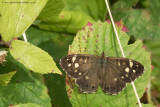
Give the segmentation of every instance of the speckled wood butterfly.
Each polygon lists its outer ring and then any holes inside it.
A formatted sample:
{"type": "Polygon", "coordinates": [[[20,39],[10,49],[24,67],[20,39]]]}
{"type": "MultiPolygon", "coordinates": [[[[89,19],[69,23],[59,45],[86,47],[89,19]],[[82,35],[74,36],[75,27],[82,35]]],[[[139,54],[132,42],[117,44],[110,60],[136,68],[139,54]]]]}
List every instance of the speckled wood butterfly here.
{"type": "Polygon", "coordinates": [[[120,92],[126,87],[126,83],[130,83],[143,74],[144,70],[144,66],[140,63],[134,60],[126,58],[118,57],[105,57],[104,51],[101,56],[92,55],[84,54],[75,54],[66,56],[60,60],[60,62],[61,66],[66,73],[71,77],[76,79],[76,83],[81,91],[85,93],[92,93],[97,91],[99,85],[105,93],[109,94],[116,95],[120,92]]]}

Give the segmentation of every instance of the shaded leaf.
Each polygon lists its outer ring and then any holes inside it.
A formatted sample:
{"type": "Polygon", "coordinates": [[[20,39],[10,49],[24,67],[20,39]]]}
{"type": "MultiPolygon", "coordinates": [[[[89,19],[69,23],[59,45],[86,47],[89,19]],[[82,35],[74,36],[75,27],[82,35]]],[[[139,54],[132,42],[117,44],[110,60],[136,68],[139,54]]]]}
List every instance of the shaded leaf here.
{"type": "Polygon", "coordinates": [[[154,2],[151,0],[147,0],[148,4],[149,4],[146,9],[135,9],[128,5],[128,3],[126,2],[119,1],[113,5],[112,9],[113,13],[113,17],[114,16],[116,20],[120,20],[122,17],[126,22],[125,24],[129,30],[129,35],[133,35],[135,38],[139,38],[155,40],[160,39],[160,31],[158,30],[160,26],[160,17],[157,16],[157,10],[160,10],[160,2],[159,0],[155,0],[154,2]]]}
{"type": "Polygon", "coordinates": [[[85,13],[90,16],[95,20],[97,21],[98,20],[104,21],[105,17],[107,13],[105,2],[104,0],[75,0],[77,1],[69,0],[65,0],[65,6],[64,10],[73,11],[80,11],[85,13]]]}
{"type": "Polygon", "coordinates": [[[16,71],[11,72],[6,74],[0,74],[0,86],[4,86],[8,84],[13,76],[15,75],[16,71]]]}
{"type": "Polygon", "coordinates": [[[17,61],[12,58],[10,54],[8,54],[7,58],[6,56],[7,63],[6,61],[5,66],[1,65],[0,64],[0,69],[3,71],[8,72],[16,70],[17,72],[14,77],[13,77],[11,82],[6,86],[0,86],[0,94],[1,92],[0,99],[0,107],[7,107],[11,105],[14,105],[22,103],[34,103],[40,105],[44,107],[51,107],[51,103],[50,102],[51,100],[48,95],[48,90],[42,81],[43,81],[43,77],[39,74],[35,74],[34,72],[31,72],[25,68],[22,64],[18,63],[17,61]]]}
{"type": "Polygon", "coordinates": [[[44,1],[38,0],[31,0],[26,3],[26,0],[12,0],[8,1],[4,1],[0,2],[0,32],[2,37],[4,41],[9,41],[14,38],[17,37],[21,36],[24,31],[31,25],[39,13],[44,6],[46,4],[47,0],[42,0],[44,1]]]}
{"type": "Polygon", "coordinates": [[[65,10],[61,12],[58,16],[57,18],[56,16],[56,20],[50,21],[41,21],[34,24],[37,25],[39,28],[52,31],[58,32],[62,32],[74,34],[80,29],[82,29],[84,25],[85,25],[89,22],[87,21],[91,22],[95,22],[94,21],[91,17],[84,13],[79,11],[65,11],[65,10]]]}
{"type": "MultiPolygon", "coordinates": [[[[85,28],[85,30],[81,30],[76,36],[73,41],[72,45],[70,45],[69,53],[71,54],[76,53],[86,54],[101,55],[104,50],[105,54],[107,51],[107,56],[111,56],[122,57],[121,50],[120,52],[119,46],[113,31],[111,23],[105,22],[103,23],[99,21],[98,22],[85,28]]],[[[119,106],[117,107],[131,106],[135,105],[137,102],[136,96],[135,96],[132,85],[130,84],[127,85],[127,89],[126,87],[122,92],[117,95],[109,95],[105,93],[99,88],[97,92],[92,94],[87,94],[83,93],[83,94],[78,91],[78,87],[74,84],[72,89],[72,84],[67,83],[67,93],[70,99],[72,106],[80,107],[81,106],[85,107],[92,106],[97,106],[95,107],[104,106],[110,107],[119,106]]],[[[140,97],[142,96],[149,80],[150,79],[151,71],[150,54],[142,47],[143,45],[141,41],[136,39],[135,43],[128,45],[129,36],[124,32],[122,30],[123,26],[124,26],[122,22],[119,22],[119,23],[117,28],[120,40],[126,57],[129,58],[133,59],[141,63],[145,66],[145,73],[134,82],[139,96],[140,97]]]]}
{"type": "Polygon", "coordinates": [[[48,55],[48,53],[37,47],[29,43],[22,41],[19,40],[15,40],[11,42],[10,51],[10,52],[12,56],[26,67],[31,70],[35,72],[41,73],[43,74],[52,73],[56,73],[61,74],[60,70],[57,67],[52,57],[48,55]]]}
{"type": "Polygon", "coordinates": [[[106,15],[106,9],[105,5],[104,0],[93,1],[91,0],[76,0],[78,1],[65,0],[65,2],[62,0],[57,0],[59,1],[53,0],[49,0],[49,1],[37,19],[39,20],[33,23],[42,29],[58,32],[64,32],[74,34],[79,30],[83,28],[88,22],[94,22],[94,20],[98,20],[99,19],[104,20],[104,19],[106,15]],[[65,7],[64,5],[65,3],[65,7]],[[93,7],[95,8],[92,8],[93,7]]]}
{"type": "Polygon", "coordinates": [[[152,62],[152,70],[153,68],[152,73],[152,79],[151,80],[152,84],[152,88],[155,89],[156,89],[160,91],[160,87],[158,86],[160,86],[160,82],[157,81],[160,81],[160,77],[159,79],[160,75],[160,71],[159,73],[160,69],[160,64],[159,66],[160,58],[160,51],[159,50],[160,44],[159,40],[153,40],[155,41],[147,40],[145,41],[144,42],[144,43],[146,47],[152,54],[152,60],[151,58],[152,62]]]}
{"type": "Polygon", "coordinates": [[[48,21],[54,21],[58,20],[58,17],[60,13],[64,7],[64,0],[48,0],[47,4],[45,6],[39,15],[37,19],[39,20],[48,21]]]}

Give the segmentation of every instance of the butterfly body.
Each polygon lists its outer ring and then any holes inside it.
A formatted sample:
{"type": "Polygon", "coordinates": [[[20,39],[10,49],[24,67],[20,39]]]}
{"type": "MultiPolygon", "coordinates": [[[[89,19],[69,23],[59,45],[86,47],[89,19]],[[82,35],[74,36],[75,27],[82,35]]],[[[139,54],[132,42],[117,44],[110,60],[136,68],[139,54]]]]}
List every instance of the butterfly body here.
{"type": "Polygon", "coordinates": [[[66,56],[63,58],[62,58],[60,62],[61,66],[66,73],[71,77],[76,79],[76,83],[80,90],[85,93],[92,93],[97,91],[98,87],[99,85],[105,93],[115,95],[119,93],[122,89],[126,87],[126,83],[129,83],[133,81],[141,75],[142,75],[144,70],[144,66],[140,63],[134,60],[126,58],[116,57],[105,57],[104,51],[101,56],[84,54],[75,54],[66,56]]]}

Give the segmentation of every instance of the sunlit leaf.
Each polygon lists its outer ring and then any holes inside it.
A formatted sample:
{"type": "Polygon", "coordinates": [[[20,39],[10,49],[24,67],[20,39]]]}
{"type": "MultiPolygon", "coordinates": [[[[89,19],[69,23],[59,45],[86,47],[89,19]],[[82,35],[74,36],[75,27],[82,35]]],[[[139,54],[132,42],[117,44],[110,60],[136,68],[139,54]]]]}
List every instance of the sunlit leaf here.
{"type": "Polygon", "coordinates": [[[17,37],[21,36],[24,31],[31,25],[36,18],[39,13],[44,6],[46,4],[47,0],[28,0],[30,1],[22,0],[14,0],[4,1],[4,0],[0,2],[0,32],[2,37],[4,41],[9,41],[14,38],[17,37]]]}
{"type": "MultiPolygon", "coordinates": [[[[103,51],[107,52],[107,56],[111,56],[122,57],[121,51],[120,51],[118,43],[113,31],[111,23],[105,22],[103,23],[99,21],[97,23],[89,26],[90,27],[85,27],[85,30],[83,30],[79,31],[70,47],[69,52],[71,54],[75,53],[88,54],[101,55],[103,51]],[[95,51],[96,49],[97,53],[95,51]]],[[[78,88],[76,85],[70,85],[67,81],[67,92],[70,99],[72,105],[78,107],[82,106],[83,107],[93,106],[97,107],[101,106],[114,107],[134,106],[137,102],[137,100],[131,84],[128,84],[126,88],[120,93],[117,95],[109,95],[105,93],[99,88],[97,92],[92,94],[83,94],[79,93],[78,88]]],[[[142,96],[144,92],[151,75],[151,69],[150,54],[142,47],[143,45],[141,41],[136,39],[135,43],[128,45],[129,36],[123,31],[124,26],[122,22],[119,22],[119,23],[117,28],[120,40],[126,57],[129,58],[133,59],[141,63],[145,66],[145,73],[134,82],[139,96],[140,97],[142,96]]]]}
{"type": "Polygon", "coordinates": [[[10,48],[10,52],[12,56],[26,67],[31,70],[35,72],[41,73],[43,74],[52,73],[56,73],[61,74],[60,70],[57,67],[52,57],[48,55],[48,53],[37,47],[29,43],[23,41],[17,40],[13,40],[15,41],[12,41],[10,48]]]}

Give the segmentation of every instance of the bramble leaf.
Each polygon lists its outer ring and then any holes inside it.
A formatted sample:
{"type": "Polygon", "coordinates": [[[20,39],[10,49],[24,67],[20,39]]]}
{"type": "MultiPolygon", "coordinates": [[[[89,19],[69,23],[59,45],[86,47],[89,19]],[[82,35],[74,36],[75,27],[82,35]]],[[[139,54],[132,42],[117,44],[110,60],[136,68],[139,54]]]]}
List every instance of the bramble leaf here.
{"type": "Polygon", "coordinates": [[[61,71],[57,68],[56,64],[53,60],[53,59],[48,53],[37,47],[29,43],[23,41],[17,40],[15,40],[11,42],[10,51],[11,55],[17,60],[21,63],[27,68],[35,72],[41,73],[43,74],[52,73],[56,73],[61,74],[61,71]]]}
{"type": "Polygon", "coordinates": [[[25,1],[27,0],[11,0],[9,1],[4,1],[0,2],[0,32],[2,37],[4,41],[9,41],[14,38],[17,37],[21,36],[24,31],[31,25],[39,13],[44,6],[46,4],[47,0],[42,0],[44,1],[38,0],[31,0],[27,2],[25,1]]]}
{"type": "MultiPolygon", "coordinates": [[[[69,54],[78,53],[82,54],[86,54],[101,55],[104,50],[105,54],[107,51],[107,56],[111,56],[122,57],[122,55],[116,38],[110,22],[102,22],[98,21],[98,22],[92,25],[93,24],[89,24],[84,29],[78,32],[72,44],[69,48],[69,54]]],[[[80,106],[84,107],[93,106],[93,105],[97,107],[102,106],[112,107],[115,106],[121,107],[128,106],[132,106],[136,104],[137,100],[133,90],[132,84],[128,84],[126,88],[120,93],[117,95],[109,95],[105,93],[99,88],[97,92],[92,94],[87,94],[83,93],[83,94],[79,93],[77,85],[73,85],[73,89],[68,82],[66,82],[67,86],[67,92],[70,99],[72,105],[75,106],[80,107],[80,106]]],[[[122,46],[126,57],[129,58],[133,59],[141,63],[145,66],[145,73],[134,82],[139,96],[140,97],[142,96],[144,92],[151,75],[151,68],[150,53],[149,53],[143,48],[143,44],[140,40],[136,40],[133,44],[128,45],[129,37],[124,31],[124,25],[122,22],[118,22],[120,23],[117,23],[117,29],[122,46]]]]}

